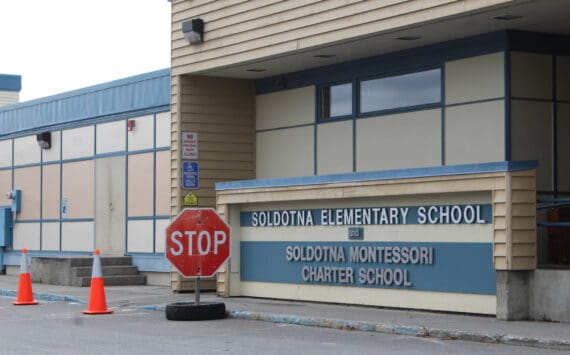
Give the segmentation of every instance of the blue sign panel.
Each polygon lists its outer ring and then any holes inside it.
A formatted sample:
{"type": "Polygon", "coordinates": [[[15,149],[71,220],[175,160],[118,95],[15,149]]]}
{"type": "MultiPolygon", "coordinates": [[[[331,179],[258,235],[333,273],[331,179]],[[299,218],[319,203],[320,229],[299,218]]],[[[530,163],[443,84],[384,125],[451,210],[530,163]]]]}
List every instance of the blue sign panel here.
{"type": "Polygon", "coordinates": [[[199,189],[199,166],[198,162],[192,161],[182,161],[182,189],[199,189]]]}
{"type": "Polygon", "coordinates": [[[443,224],[488,224],[492,222],[492,206],[488,204],[470,204],[468,205],[439,205],[417,206],[382,207],[341,208],[323,209],[288,210],[258,211],[244,211],[240,213],[240,227],[277,227],[300,226],[337,226],[372,225],[443,224]]]}
{"type": "Polygon", "coordinates": [[[496,273],[492,264],[493,257],[492,243],[454,243],[438,242],[426,243],[404,242],[265,242],[241,242],[241,281],[248,281],[377,288],[393,288],[405,290],[417,290],[491,295],[496,294],[496,273]]]}

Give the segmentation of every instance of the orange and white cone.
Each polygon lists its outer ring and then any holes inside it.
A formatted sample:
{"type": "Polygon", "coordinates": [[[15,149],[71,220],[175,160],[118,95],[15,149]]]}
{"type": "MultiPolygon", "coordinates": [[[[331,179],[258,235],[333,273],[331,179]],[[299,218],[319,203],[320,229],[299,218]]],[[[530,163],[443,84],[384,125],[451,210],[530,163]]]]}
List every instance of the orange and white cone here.
{"type": "Polygon", "coordinates": [[[27,249],[23,247],[21,255],[21,268],[19,277],[19,281],[18,292],[16,301],[12,302],[15,305],[36,305],[40,302],[34,300],[31,279],[31,275],[28,270],[28,264],[27,249]]]}
{"type": "Polygon", "coordinates": [[[94,254],[93,266],[92,271],[92,275],[88,305],[88,309],[83,311],[82,313],[91,315],[98,314],[109,314],[113,312],[113,310],[107,309],[105,293],[104,286],[104,279],[102,274],[102,270],[100,257],[100,253],[99,249],[95,249],[94,254]]]}

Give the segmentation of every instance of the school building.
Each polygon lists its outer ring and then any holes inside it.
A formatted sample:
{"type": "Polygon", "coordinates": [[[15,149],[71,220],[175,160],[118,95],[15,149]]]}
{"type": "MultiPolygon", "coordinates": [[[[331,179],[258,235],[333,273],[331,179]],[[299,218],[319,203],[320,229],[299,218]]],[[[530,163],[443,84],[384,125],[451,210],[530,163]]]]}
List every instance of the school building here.
{"type": "Polygon", "coordinates": [[[170,70],[166,69],[39,99],[0,107],[0,268],[9,274],[19,274],[20,250],[27,247],[33,259],[46,258],[68,258],[91,255],[94,248],[99,248],[103,256],[131,256],[133,265],[145,276],[148,284],[168,284],[170,267],[164,258],[164,230],[170,219],[170,126],[169,101],[170,70]]]}
{"type": "MultiPolygon", "coordinates": [[[[193,280],[181,278],[164,258],[166,224],[185,207],[213,207],[231,225],[231,259],[208,285],[224,297],[244,296],[495,315],[501,319],[534,319],[570,322],[570,140],[570,30],[567,0],[349,0],[249,0],[172,0],[171,70],[162,70],[33,101],[0,107],[0,213],[0,267],[17,274],[21,247],[27,247],[34,258],[88,255],[96,246],[105,255],[128,255],[151,284],[170,284],[174,291],[193,291],[193,280]]],[[[19,90],[19,83],[4,84],[0,75],[0,96],[19,90]]]]}
{"type": "MultiPolygon", "coordinates": [[[[570,190],[570,142],[565,138],[570,132],[570,31],[567,1],[466,0],[358,1],[246,1],[172,0],[171,94],[172,134],[172,217],[184,207],[184,198],[192,191],[201,206],[214,206],[232,227],[231,260],[217,277],[217,291],[223,296],[247,296],[487,314],[506,319],[532,318],[570,321],[570,285],[567,207],[570,190]],[[184,178],[193,175],[185,161],[199,162],[199,188],[194,191],[184,178]],[[188,134],[198,135],[197,153],[189,149],[188,134]]],[[[173,289],[191,287],[182,280],[173,278],[173,289]]]]}

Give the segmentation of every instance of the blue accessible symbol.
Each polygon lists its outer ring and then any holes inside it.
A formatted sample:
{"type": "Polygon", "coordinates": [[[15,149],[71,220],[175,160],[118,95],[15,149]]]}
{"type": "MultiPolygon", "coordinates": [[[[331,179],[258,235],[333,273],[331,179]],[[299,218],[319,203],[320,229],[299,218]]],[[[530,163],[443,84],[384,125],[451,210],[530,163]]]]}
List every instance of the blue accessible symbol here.
{"type": "Polygon", "coordinates": [[[199,166],[198,162],[192,161],[182,161],[182,189],[199,189],[199,166]]]}

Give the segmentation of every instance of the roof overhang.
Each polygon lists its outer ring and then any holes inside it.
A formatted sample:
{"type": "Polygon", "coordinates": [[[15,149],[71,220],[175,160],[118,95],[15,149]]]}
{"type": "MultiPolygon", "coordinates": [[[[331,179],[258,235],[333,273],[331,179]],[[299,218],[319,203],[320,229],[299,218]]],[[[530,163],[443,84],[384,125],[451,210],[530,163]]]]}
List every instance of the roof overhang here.
{"type": "Polygon", "coordinates": [[[502,30],[514,30],[570,36],[570,5],[568,0],[523,0],[475,13],[468,13],[432,22],[426,22],[416,26],[377,34],[287,54],[215,69],[201,73],[202,75],[246,79],[257,79],[375,56],[416,48],[502,30]]]}

